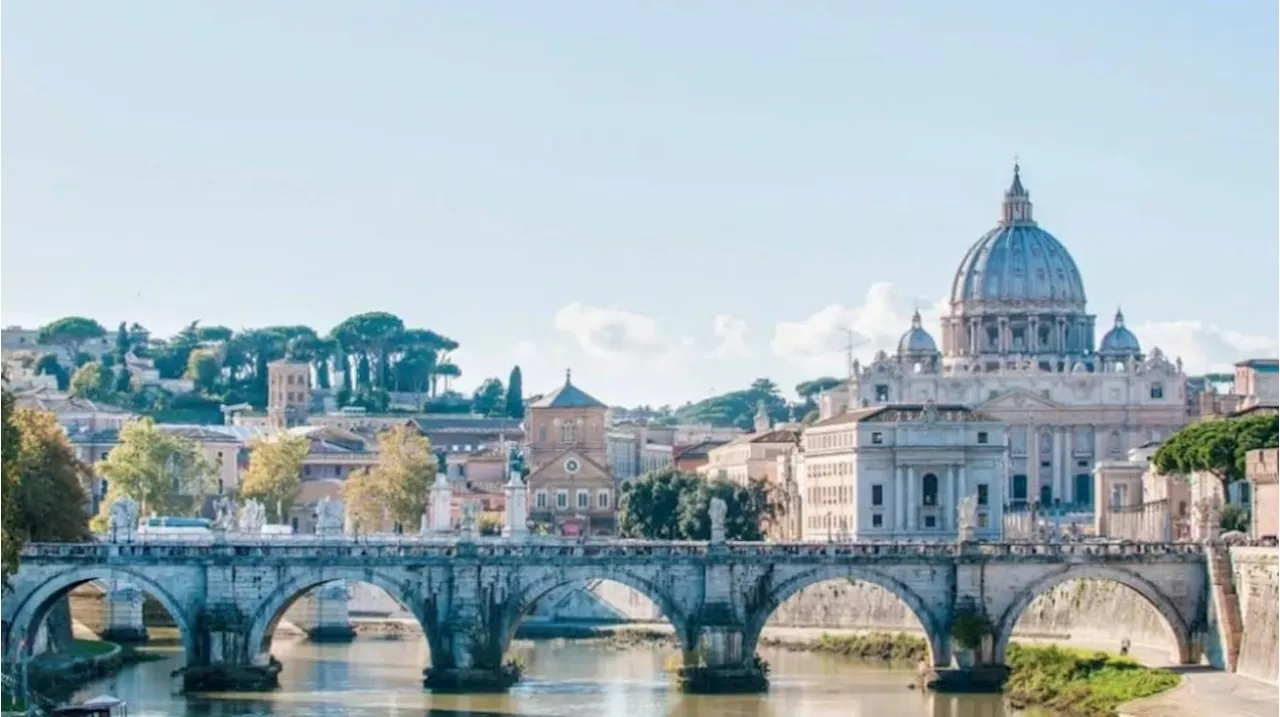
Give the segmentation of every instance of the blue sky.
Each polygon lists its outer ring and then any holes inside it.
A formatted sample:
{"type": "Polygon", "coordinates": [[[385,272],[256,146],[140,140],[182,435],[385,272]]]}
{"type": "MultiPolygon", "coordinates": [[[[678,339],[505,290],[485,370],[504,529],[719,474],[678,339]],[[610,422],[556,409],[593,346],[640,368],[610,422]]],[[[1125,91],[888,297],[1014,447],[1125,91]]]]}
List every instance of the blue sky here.
{"type": "Polygon", "coordinates": [[[3,322],[33,326],[66,314],[88,314],[111,326],[124,318],[167,333],[194,319],[238,327],[301,322],[325,330],[353,312],[384,309],[458,339],[464,388],[521,362],[529,391],[554,387],[572,365],[576,383],[611,403],[682,402],[768,375],[785,385],[840,368],[841,326],[858,330],[861,356],[892,343],[918,305],[930,330],[963,251],[995,222],[1014,154],[1019,154],[1038,220],[1073,252],[1101,327],[1120,304],[1145,345],[1159,344],[1197,370],[1278,351],[1277,5],[1273,2],[648,2],[28,2],[6,2],[3,30],[3,322]]]}

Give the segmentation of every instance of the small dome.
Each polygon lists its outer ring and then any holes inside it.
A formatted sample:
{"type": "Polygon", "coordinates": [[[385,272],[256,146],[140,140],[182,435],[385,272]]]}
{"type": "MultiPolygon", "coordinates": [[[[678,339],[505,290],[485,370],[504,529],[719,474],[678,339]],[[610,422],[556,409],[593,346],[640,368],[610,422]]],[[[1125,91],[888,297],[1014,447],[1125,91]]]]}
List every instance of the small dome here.
{"type": "Polygon", "coordinates": [[[1116,354],[1141,354],[1139,339],[1125,325],[1122,311],[1118,310],[1115,316],[1115,326],[1103,336],[1100,344],[1099,353],[1116,354]]]}
{"type": "Polygon", "coordinates": [[[922,328],[920,315],[917,309],[913,316],[911,327],[907,332],[903,334],[898,343],[898,351],[899,355],[908,354],[937,353],[936,343],[931,335],[922,328]]]}
{"type": "Polygon", "coordinates": [[[950,299],[953,304],[1010,308],[1030,304],[1082,311],[1086,301],[1084,288],[1077,266],[1066,248],[1052,235],[1038,226],[1032,218],[1032,205],[1027,191],[1021,181],[1019,168],[1015,165],[1012,184],[1005,194],[1002,219],[998,225],[978,240],[966,253],[954,277],[950,299]]]}

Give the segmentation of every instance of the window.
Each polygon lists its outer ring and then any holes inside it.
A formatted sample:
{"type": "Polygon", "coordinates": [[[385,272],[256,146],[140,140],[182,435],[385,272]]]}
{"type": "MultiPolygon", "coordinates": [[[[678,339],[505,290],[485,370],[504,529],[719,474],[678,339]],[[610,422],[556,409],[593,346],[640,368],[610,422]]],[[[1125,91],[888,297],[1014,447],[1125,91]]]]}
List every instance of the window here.
{"type": "Polygon", "coordinates": [[[889,401],[889,386],[884,384],[878,384],[875,388],[875,396],[877,401],[889,401]]]}
{"type": "Polygon", "coordinates": [[[561,426],[561,441],[564,443],[575,443],[577,440],[577,424],[573,421],[565,421],[561,426]]]}
{"type": "Polygon", "coordinates": [[[578,490],[576,496],[576,505],[578,509],[588,509],[590,506],[590,500],[588,491],[584,490],[578,490]]]}
{"type": "Polygon", "coordinates": [[[568,492],[560,489],[556,494],[556,507],[559,509],[566,509],[568,506],[568,492]]]}
{"type": "Polygon", "coordinates": [[[608,509],[610,502],[610,494],[608,490],[599,490],[597,493],[597,507],[601,509],[608,509]]]}
{"type": "Polygon", "coordinates": [[[926,473],[922,479],[922,505],[927,506],[936,506],[938,498],[938,480],[937,476],[931,473],[926,473]]]}
{"type": "Polygon", "coordinates": [[[535,506],[540,509],[545,509],[547,506],[547,495],[545,490],[538,490],[535,494],[535,506]]]}
{"type": "Polygon", "coordinates": [[[1046,506],[1051,505],[1053,501],[1053,495],[1052,486],[1048,484],[1043,484],[1040,488],[1040,506],[1046,506]]]}
{"type": "Polygon", "coordinates": [[[872,528],[879,528],[883,527],[883,515],[880,513],[872,513],[872,528]]]}
{"type": "Polygon", "coordinates": [[[333,466],[333,472],[334,476],[341,477],[342,473],[342,466],[333,466]]]}
{"type": "Polygon", "coordinates": [[[936,516],[929,515],[924,517],[924,528],[936,528],[936,516]]]}
{"type": "Polygon", "coordinates": [[[977,516],[978,518],[978,528],[988,528],[988,523],[989,517],[986,513],[981,513],[977,516]]]}
{"type": "Polygon", "coordinates": [[[872,485],[872,506],[883,506],[883,486],[879,484],[872,485]]]}
{"type": "Polygon", "coordinates": [[[1074,482],[1074,502],[1078,505],[1092,505],[1093,501],[1093,484],[1092,475],[1081,473],[1075,475],[1074,482]]]}
{"type": "Polygon", "coordinates": [[[987,484],[978,484],[977,489],[977,503],[981,506],[985,506],[989,504],[989,490],[987,484]]]}
{"type": "Polygon", "coordinates": [[[286,377],[286,383],[290,385],[294,384],[294,376],[291,374],[286,377]]]}
{"type": "Polygon", "coordinates": [[[1160,383],[1153,383],[1150,387],[1150,399],[1163,399],[1163,385],[1160,383]]]}
{"type": "Polygon", "coordinates": [[[980,444],[985,444],[989,443],[989,436],[988,432],[980,431],[977,435],[977,442],[980,444]]]}
{"type": "Polygon", "coordinates": [[[1018,501],[1025,501],[1027,498],[1028,483],[1026,475],[1017,474],[1012,477],[1012,499],[1018,501]]]}
{"type": "Polygon", "coordinates": [[[543,426],[539,426],[538,433],[538,438],[540,443],[547,443],[547,429],[545,425],[541,425],[543,426]]]}
{"type": "Polygon", "coordinates": [[[303,473],[304,477],[308,477],[311,476],[311,466],[308,465],[303,467],[303,473]]]}
{"type": "Polygon", "coordinates": [[[1127,500],[1127,490],[1128,486],[1124,485],[1112,485],[1111,506],[1115,510],[1126,506],[1127,500]]]}
{"type": "Polygon", "coordinates": [[[873,432],[871,436],[871,440],[872,444],[879,445],[883,444],[883,434],[880,432],[873,432]]]}

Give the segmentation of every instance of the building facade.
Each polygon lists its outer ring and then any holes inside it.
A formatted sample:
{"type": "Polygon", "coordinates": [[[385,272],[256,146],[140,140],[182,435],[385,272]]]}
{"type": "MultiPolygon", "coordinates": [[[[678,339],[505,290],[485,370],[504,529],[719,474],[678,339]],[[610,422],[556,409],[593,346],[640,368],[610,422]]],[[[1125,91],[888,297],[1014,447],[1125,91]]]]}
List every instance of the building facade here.
{"type": "Polygon", "coordinates": [[[299,425],[306,422],[311,406],[311,367],[309,363],[296,361],[278,360],[268,364],[268,396],[267,415],[269,424],[279,428],[299,425]]]}
{"type": "Polygon", "coordinates": [[[530,520],[554,533],[567,536],[612,534],[616,526],[615,514],[616,488],[608,467],[606,431],[608,407],[572,384],[570,373],[566,372],[565,384],[527,406],[525,421],[525,457],[531,473],[527,477],[530,520]]]}
{"type": "Polygon", "coordinates": [[[763,480],[771,485],[778,485],[778,458],[794,451],[800,443],[800,432],[797,427],[787,426],[773,427],[765,407],[762,403],[756,413],[753,432],[707,451],[707,462],[696,469],[698,474],[713,480],[725,480],[744,485],[754,479],[763,480]]]}
{"type": "Polygon", "coordinates": [[[801,505],[800,528],[805,540],[954,539],[957,535],[957,510],[965,496],[975,497],[975,536],[980,539],[998,538],[1001,532],[1007,457],[1004,423],[961,405],[925,404],[895,404],[858,409],[816,422],[804,431],[802,453],[795,470],[801,505]]]}
{"type": "Polygon", "coordinates": [[[1034,221],[1029,195],[1015,166],[1013,182],[1005,194],[1000,221],[965,253],[952,282],[948,314],[941,319],[941,348],[924,328],[917,312],[893,355],[881,351],[867,366],[854,360],[847,382],[819,396],[820,416],[825,419],[859,407],[897,403],[966,405],[1009,426],[1009,500],[1016,505],[1031,502],[1088,508],[1094,503],[1092,467],[1101,460],[1122,460],[1130,449],[1169,436],[1187,421],[1186,377],[1179,360],[1170,361],[1157,347],[1146,353],[1118,310],[1111,328],[1095,343],[1095,317],[1087,312],[1084,284],[1074,260],[1062,244],[1034,221]]]}

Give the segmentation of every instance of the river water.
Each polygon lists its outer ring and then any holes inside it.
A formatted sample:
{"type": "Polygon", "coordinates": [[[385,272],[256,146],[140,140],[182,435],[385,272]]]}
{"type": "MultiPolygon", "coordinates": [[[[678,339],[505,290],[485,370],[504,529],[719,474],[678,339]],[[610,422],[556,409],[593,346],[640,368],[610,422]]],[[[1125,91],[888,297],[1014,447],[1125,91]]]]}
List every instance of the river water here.
{"type": "Polygon", "coordinates": [[[320,644],[276,638],[273,651],[283,666],[280,689],[269,693],[178,694],[171,673],[182,661],[174,652],[163,660],[130,665],[114,676],[85,686],[76,696],[77,701],[107,693],[127,700],[130,717],[161,715],[180,717],[352,717],[395,716],[412,717],[873,717],[920,716],[939,717],[1044,717],[1048,712],[1011,710],[998,695],[934,695],[907,688],[914,676],[913,670],[891,669],[827,655],[762,648],[761,655],[771,663],[771,689],[767,694],[746,696],[689,696],[672,689],[663,667],[672,651],[658,647],[612,648],[597,642],[554,640],[515,643],[512,650],[525,661],[525,678],[507,695],[433,695],[421,689],[422,669],[428,663],[425,641],[361,638],[346,644],[320,644]]]}

